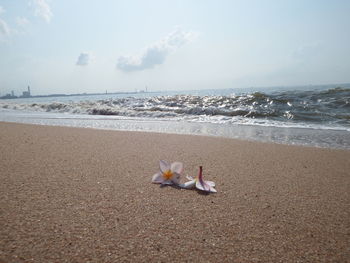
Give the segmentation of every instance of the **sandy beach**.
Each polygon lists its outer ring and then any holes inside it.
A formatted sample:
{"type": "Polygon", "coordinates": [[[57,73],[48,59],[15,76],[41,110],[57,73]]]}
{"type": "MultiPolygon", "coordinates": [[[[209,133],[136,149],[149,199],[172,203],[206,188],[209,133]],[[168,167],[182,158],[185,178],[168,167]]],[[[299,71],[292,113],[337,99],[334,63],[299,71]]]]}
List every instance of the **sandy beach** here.
{"type": "Polygon", "coordinates": [[[0,127],[0,262],[350,262],[350,151],[262,143],[212,137],[134,132],[127,132],[74,128],[27,125],[1,122],[0,127]],[[215,181],[218,193],[206,195],[197,191],[158,186],[151,183],[152,175],[157,172],[159,159],[184,162],[184,175],[197,175],[199,165],[203,166],[205,179],[215,181]]]}

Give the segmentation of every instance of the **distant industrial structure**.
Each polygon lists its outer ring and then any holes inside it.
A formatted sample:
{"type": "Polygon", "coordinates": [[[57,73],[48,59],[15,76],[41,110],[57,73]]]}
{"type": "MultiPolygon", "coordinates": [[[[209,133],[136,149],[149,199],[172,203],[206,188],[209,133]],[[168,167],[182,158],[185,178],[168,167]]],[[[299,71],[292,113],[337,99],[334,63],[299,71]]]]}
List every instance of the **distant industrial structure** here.
{"type": "Polygon", "coordinates": [[[9,93],[4,96],[0,97],[0,99],[8,99],[23,98],[27,98],[32,97],[31,95],[30,86],[28,86],[27,89],[27,91],[23,91],[21,96],[16,96],[13,90],[9,93]]]}
{"type": "Polygon", "coordinates": [[[12,89],[11,93],[9,93],[1,97],[0,98],[1,99],[12,99],[17,98],[19,97],[15,96],[14,92],[12,89]]]}
{"type": "Polygon", "coordinates": [[[28,90],[27,91],[23,91],[23,92],[21,97],[26,98],[31,97],[30,88],[30,86],[28,86],[28,90]]]}
{"type": "Polygon", "coordinates": [[[148,88],[149,87],[145,86],[145,89],[140,89],[142,90],[135,89],[135,93],[148,93],[148,88]]]}

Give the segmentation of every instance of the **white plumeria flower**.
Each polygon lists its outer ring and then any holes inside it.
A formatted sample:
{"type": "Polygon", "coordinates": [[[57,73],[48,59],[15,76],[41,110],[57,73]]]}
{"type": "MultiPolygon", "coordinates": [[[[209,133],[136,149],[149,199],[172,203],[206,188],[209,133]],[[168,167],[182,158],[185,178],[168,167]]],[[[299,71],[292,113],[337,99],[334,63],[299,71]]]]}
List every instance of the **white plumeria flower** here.
{"type": "Polygon", "coordinates": [[[215,187],[215,183],[212,181],[207,181],[203,180],[202,170],[203,170],[201,165],[199,168],[199,175],[195,178],[188,176],[186,177],[191,181],[186,182],[185,184],[181,184],[180,187],[188,189],[196,187],[197,189],[208,192],[216,193],[218,191],[213,187],[215,187]]]}
{"type": "Polygon", "coordinates": [[[152,179],[152,183],[156,183],[169,185],[174,184],[178,185],[180,181],[180,177],[183,170],[183,164],[180,162],[175,162],[171,164],[170,164],[163,160],[160,160],[160,171],[156,174],[154,175],[152,179]]]}

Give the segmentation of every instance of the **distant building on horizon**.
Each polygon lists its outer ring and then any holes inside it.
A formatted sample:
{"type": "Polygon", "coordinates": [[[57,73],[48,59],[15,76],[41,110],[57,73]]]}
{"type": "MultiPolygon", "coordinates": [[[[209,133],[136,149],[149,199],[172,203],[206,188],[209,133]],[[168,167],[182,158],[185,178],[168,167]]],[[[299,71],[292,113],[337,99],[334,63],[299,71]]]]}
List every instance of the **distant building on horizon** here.
{"type": "Polygon", "coordinates": [[[15,94],[13,90],[12,89],[11,93],[9,93],[4,96],[0,97],[0,99],[14,99],[18,97],[16,96],[15,95],[15,94]]]}
{"type": "Polygon", "coordinates": [[[23,91],[22,96],[24,98],[26,98],[31,97],[30,88],[30,86],[28,86],[28,90],[27,91],[23,91]]]}

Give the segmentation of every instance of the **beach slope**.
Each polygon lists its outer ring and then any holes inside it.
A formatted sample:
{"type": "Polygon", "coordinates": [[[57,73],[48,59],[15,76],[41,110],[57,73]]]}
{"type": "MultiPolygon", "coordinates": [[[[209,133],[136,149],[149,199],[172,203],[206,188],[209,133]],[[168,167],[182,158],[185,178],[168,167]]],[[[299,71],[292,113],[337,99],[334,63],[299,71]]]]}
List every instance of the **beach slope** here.
{"type": "Polygon", "coordinates": [[[1,122],[0,127],[0,262],[218,262],[347,262],[350,257],[350,151],[262,143],[212,137],[98,130],[90,129],[13,124],[1,122]],[[218,194],[206,195],[196,191],[159,186],[151,183],[152,175],[157,172],[159,159],[184,162],[186,174],[195,176],[198,172],[198,166],[203,165],[204,179],[216,181],[218,194]]]}

